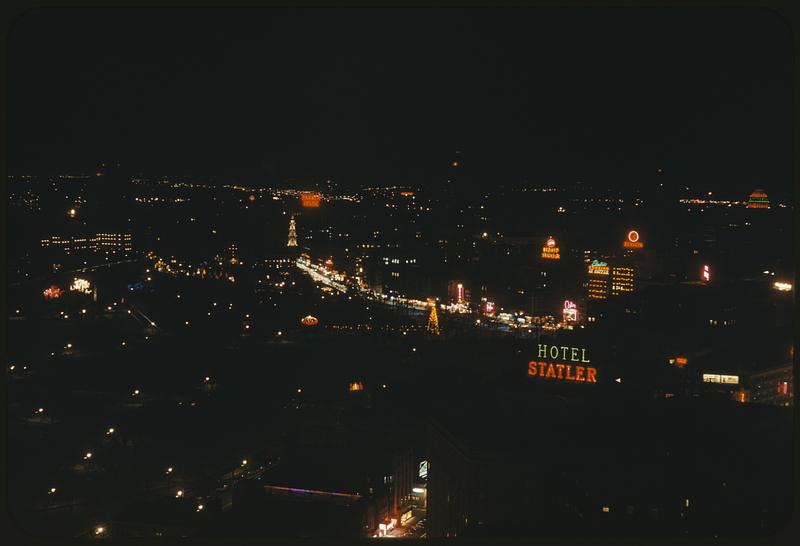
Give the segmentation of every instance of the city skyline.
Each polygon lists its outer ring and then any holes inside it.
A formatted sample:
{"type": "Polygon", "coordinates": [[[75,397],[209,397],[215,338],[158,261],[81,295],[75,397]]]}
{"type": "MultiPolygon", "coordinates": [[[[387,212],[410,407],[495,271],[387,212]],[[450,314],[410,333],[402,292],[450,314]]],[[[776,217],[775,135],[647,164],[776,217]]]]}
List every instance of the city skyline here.
{"type": "Polygon", "coordinates": [[[791,170],[793,70],[788,28],[770,11],[625,9],[233,10],[199,9],[36,10],[20,17],[10,38],[9,171],[7,175],[6,362],[10,534],[53,539],[203,538],[386,539],[518,538],[761,539],[783,532],[793,512],[795,329],[795,208],[791,170]]]}

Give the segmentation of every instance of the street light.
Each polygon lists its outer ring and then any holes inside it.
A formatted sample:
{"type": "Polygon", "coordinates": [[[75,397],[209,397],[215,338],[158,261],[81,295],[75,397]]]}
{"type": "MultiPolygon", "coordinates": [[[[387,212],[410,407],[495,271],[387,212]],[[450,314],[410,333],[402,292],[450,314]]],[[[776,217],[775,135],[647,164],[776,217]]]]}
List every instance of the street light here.
{"type": "Polygon", "coordinates": [[[50,494],[54,494],[55,493],[57,489],[54,487],[52,487],[50,488],[48,493],[50,494]]]}
{"type": "Polygon", "coordinates": [[[184,494],[184,492],[182,489],[178,489],[176,493],[176,498],[182,498],[184,494]]]}
{"type": "Polygon", "coordinates": [[[92,458],[93,454],[91,452],[87,452],[84,456],[84,460],[88,460],[92,458]]]}
{"type": "Polygon", "coordinates": [[[97,526],[94,530],[94,534],[97,536],[103,535],[106,532],[105,527],[101,526],[97,526]]]}
{"type": "Polygon", "coordinates": [[[110,435],[114,433],[115,431],[116,430],[112,427],[107,430],[106,435],[110,435]]]}
{"type": "Polygon", "coordinates": [[[245,458],[242,462],[242,466],[246,466],[248,462],[245,458]]]}

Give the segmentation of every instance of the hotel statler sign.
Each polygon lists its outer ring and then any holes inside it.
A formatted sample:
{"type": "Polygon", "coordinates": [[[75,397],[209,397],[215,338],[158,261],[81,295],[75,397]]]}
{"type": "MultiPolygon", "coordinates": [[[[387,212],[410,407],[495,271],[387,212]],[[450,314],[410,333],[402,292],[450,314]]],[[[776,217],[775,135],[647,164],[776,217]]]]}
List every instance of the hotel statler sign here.
{"type": "Polygon", "coordinates": [[[590,362],[586,355],[586,349],[573,347],[538,344],[538,360],[529,362],[528,367],[528,376],[554,380],[597,383],[597,371],[595,367],[587,366],[590,362]]]}

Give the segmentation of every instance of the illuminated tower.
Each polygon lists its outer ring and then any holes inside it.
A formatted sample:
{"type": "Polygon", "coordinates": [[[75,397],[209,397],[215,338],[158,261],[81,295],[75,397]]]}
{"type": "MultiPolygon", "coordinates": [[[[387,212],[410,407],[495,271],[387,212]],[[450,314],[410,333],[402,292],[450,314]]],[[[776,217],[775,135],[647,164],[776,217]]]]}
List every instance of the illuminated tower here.
{"type": "Polygon", "coordinates": [[[288,238],[287,247],[297,247],[296,225],[294,215],[292,215],[289,225],[288,238]]]}
{"type": "Polygon", "coordinates": [[[746,208],[751,209],[769,209],[770,205],[769,200],[767,195],[763,189],[756,189],[750,196],[746,208]]]}
{"type": "Polygon", "coordinates": [[[435,304],[431,306],[431,310],[429,315],[426,330],[431,334],[437,336],[441,334],[438,323],[438,318],[435,304]]]}

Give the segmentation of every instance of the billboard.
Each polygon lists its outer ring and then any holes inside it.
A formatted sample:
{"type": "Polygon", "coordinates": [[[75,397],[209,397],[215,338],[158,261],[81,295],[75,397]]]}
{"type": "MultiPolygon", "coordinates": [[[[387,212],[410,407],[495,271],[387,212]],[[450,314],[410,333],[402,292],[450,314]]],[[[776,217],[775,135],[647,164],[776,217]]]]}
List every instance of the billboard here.
{"type": "Polygon", "coordinates": [[[734,384],[734,385],[739,383],[739,376],[733,375],[714,374],[702,373],[702,381],[705,383],[730,384],[734,384]]]}

